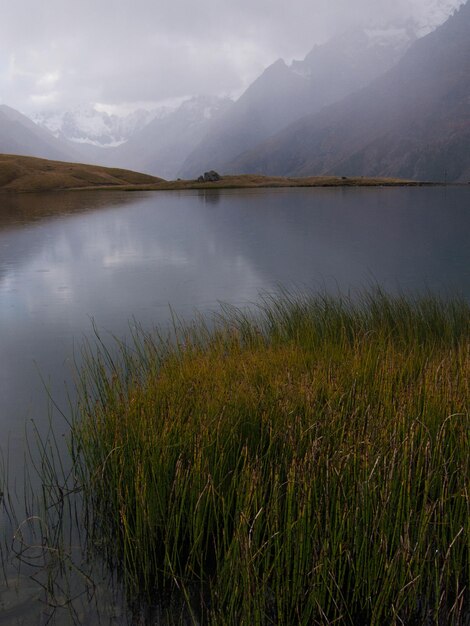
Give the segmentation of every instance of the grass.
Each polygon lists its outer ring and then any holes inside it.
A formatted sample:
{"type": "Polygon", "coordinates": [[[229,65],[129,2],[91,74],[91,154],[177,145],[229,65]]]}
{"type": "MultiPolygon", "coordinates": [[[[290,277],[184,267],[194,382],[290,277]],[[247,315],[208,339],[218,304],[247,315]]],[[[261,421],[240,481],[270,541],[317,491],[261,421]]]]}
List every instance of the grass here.
{"type": "Polygon", "coordinates": [[[377,186],[417,186],[429,183],[392,178],[345,177],[336,176],[316,176],[300,178],[290,177],[251,175],[241,175],[223,176],[220,181],[200,183],[194,180],[185,180],[167,181],[160,178],[123,169],[47,160],[33,157],[0,154],[0,191],[15,192],[38,192],[64,190],[81,190],[101,189],[127,191],[207,189],[267,188],[288,187],[377,186]]]}
{"type": "Polygon", "coordinates": [[[74,422],[73,455],[86,493],[90,539],[118,571],[131,603],[170,605],[175,593],[184,599],[187,623],[227,625],[426,624],[458,625],[469,619],[469,444],[470,312],[468,304],[457,300],[445,302],[431,297],[392,298],[376,290],[355,301],[338,298],[282,295],[278,298],[266,298],[255,316],[225,307],[210,323],[202,318],[189,325],[176,323],[173,337],[137,332],[132,346],[121,346],[117,357],[103,347],[98,354],[90,350],[82,376],[80,408],[74,422]]]}
{"type": "Polygon", "coordinates": [[[33,192],[57,190],[87,188],[85,189],[106,187],[111,188],[120,187],[128,185],[138,187],[145,184],[161,182],[162,180],[150,175],[142,174],[123,169],[102,167],[95,165],[89,165],[63,162],[24,156],[0,154],[0,190],[19,192],[33,192]]]}

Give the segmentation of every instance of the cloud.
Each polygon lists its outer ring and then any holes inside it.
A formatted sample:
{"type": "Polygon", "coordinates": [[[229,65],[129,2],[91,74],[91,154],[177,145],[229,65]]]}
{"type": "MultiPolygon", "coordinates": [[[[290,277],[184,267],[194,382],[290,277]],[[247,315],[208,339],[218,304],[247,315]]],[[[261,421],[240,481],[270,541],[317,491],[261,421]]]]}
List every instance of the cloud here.
{"type": "Polygon", "coordinates": [[[313,45],[352,25],[410,16],[416,19],[425,16],[434,21],[460,3],[460,0],[293,0],[200,0],[196,3],[189,0],[99,0],[83,0],[79,3],[65,3],[61,0],[24,0],[3,6],[0,31],[0,99],[5,103],[28,112],[42,106],[67,107],[82,102],[102,102],[110,105],[136,101],[157,101],[195,93],[224,94],[238,91],[249,84],[266,66],[280,57],[288,59],[303,57],[313,45]]]}

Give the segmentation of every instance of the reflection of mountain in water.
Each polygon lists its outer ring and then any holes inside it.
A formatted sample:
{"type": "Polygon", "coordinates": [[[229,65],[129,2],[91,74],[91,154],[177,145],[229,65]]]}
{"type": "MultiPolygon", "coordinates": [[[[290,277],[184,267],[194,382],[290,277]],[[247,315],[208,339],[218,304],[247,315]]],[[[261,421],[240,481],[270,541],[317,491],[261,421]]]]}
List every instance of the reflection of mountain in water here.
{"type": "Polygon", "coordinates": [[[198,199],[204,204],[219,204],[221,197],[221,191],[216,188],[212,189],[198,189],[198,199]]]}
{"type": "Polygon", "coordinates": [[[445,290],[454,288],[465,293],[470,299],[470,254],[468,249],[469,219],[465,205],[470,195],[469,189],[455,187],[444,189],[407,188],[372,190],[368,189],[318,190],[284,190],[268,192],[225,193],[216,213],[209,209],[203,214],[207,227],[221,254],[231,255],[235,261],[241,254],[247,263],[271,285],[276,283],[319,286],[323,281],[328,286],[341,289],[358,288],[377,282],[389,288],[421,289],[427,285],[431,289],[445,290]]]}

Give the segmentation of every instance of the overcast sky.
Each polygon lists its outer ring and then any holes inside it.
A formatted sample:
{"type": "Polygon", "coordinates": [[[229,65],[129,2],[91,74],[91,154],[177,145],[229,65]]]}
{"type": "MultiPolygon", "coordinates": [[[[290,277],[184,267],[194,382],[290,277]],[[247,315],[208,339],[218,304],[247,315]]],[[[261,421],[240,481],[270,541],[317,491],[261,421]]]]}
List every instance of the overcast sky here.
{"type": "Polygon", "coordinates": [[[303,58],[312,46],[353,25],[372,20],[378,21],[411,17],[426,25],[442,21],[462,0],[84,0],[75,3],[65,0],[0,0],[0,102],[28,113],[48,109],[63,109],[86,103],[112,105],[151,103],[198,94],[232,95],[240,93],[265,67],[280,57],[289,61],[293,58],[303,58]]]}

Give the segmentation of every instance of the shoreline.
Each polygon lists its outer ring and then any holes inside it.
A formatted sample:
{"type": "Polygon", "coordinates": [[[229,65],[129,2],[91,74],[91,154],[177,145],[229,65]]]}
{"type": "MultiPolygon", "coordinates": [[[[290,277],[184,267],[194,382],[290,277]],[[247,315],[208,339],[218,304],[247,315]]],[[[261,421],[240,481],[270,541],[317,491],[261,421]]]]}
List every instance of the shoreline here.
{"type": "Polygon", "coordinates": [[[240,176],[223,176],[220,181],[203,183],[191,180],[171,181],[147,184],[129,184],[93,185],[69,187],[14,188],[0,188],[0,193],[11,194],[46,193],[88,191],[113,191],[128,192],[151,191],[229,190],[256,189],[328,188],[347,188],[422,187],[466,186],[465,183],[450,183],[361,177],[350,177],[345,180],[341,177],[323,176],[294,179],[289,177],[278,177],[242,175],[240,176]],[[254,182],[253,178],[259,179],[254,182]]]}
{"type": "Polygon", "coordinates": [[[171,181],[149,185],[115,186],[79,188],[68,190],[97,190],[144,191],[170,191],[203,190],[258,189],[318,188],[345,187],[411,187],[434,186],[444,186],[444,183],[436,182],[417,181],[361,177],[349,177],[345,179],[339,176],[324,176],[301,178],[260,176],[247,175],[231,176],[222,176],[220,181],[214,182],[199,182],[191,180],[171,181]]]}
{"type": "MultiPolygon", "coordinates": [[[[251,174],[231,175],[224,175],[217,181],[199,182],[195,180],[175,180],[169,181],[150,175],[123,169],[94,165],[56,161],[15,155],[0,155],[0,192],[11,194],[65,191],[88,191],[92,190],[115,191],[169,191],[238,189],[338,187],[399,187],[448,186],[449,183],[391,178],[355,176],[320,176],[300,177],[268,176],[251,174]]],[[[451,183],[451,185],[465,185],[465,183],[451,183]]]]}

